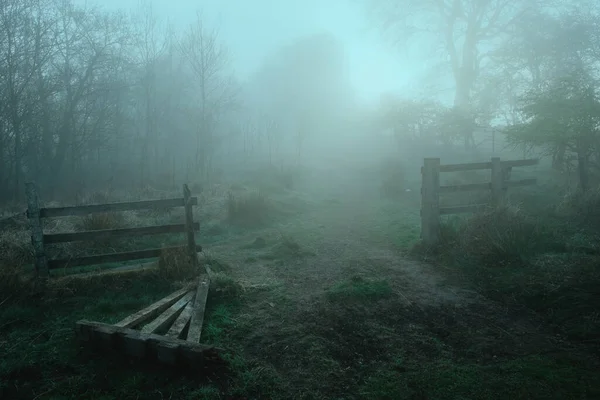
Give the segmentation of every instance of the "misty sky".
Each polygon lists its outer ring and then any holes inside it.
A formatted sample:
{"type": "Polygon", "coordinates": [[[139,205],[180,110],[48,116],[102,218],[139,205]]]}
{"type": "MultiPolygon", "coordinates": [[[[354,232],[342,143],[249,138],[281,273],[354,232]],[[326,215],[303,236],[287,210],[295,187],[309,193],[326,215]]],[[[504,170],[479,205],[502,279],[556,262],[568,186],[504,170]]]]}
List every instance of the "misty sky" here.
{"type": "MultiPolygon", "coordinates": [[[[351,0],[153,0],[156,14],[162,18],[169,18],[177,28],[182,29],[195,18],[195,10],[201,10],[208,24],[219,26],[222,40],[231,51],[237,76],[243,79],[259,67],[264,57],[278,47],[304,35],[328,31],[340,38],[345,45],[350,75],[360,97],[370,100],[377,100],[381,92],[390,90],[406,92],[421,73],[420,66],[408,62],[401,49],[396,49],[385,43],[378,31],[370,28],[359,3],[351,0]]],[[[121,9],[126,11],[137,6],[139,0],[76,0],[76,4],[91,3],[109,9],[121,9]]]]}

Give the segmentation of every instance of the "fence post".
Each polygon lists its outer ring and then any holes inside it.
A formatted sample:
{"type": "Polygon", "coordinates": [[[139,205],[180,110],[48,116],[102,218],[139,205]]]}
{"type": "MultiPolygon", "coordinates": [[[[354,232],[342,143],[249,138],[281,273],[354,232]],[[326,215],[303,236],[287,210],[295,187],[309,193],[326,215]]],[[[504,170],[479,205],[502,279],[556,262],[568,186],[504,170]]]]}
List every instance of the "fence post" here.
{"type": "Polygon", "coordinates": [[[187,241],[188,252],[193,266],[197,268],[199,263],[198,262],[198,258],[196,250],[196,245],[195,241],[194,228],[193,211],[191,201],[191,193],[189,189],[187,184],[184,184],[183,187],[184,205],[185,211],[185,222],[187,241]]]}
{"type": "Polygon", "coordinates": [[[503,202],[504,198],[504,172],[501,161],[499,157],[493,157],[491,160],[492,167],[491,170],[491,181],[492,203],[493,206],[499,206],[503,202]]]}
{"type": "Polygon", "coordinates": [[[430,246],[437,244],[439,240],[440,236],[439,203],[439,176],[440,158],[425,158],[422,170],[421,205],[421,239],[425,245],[430,246]]]}
{"type": "Polygon", "coordinates": [[[31,239],[34,250],[36,278],[40,278],[45,279],[49,277],[48,263],[44,248],[43,231],[41,223],[39,201],[38,195],[33,181],[26,183],[26,192],[28,205],[27,214],[31,231],[32,233],[31,239]]]}

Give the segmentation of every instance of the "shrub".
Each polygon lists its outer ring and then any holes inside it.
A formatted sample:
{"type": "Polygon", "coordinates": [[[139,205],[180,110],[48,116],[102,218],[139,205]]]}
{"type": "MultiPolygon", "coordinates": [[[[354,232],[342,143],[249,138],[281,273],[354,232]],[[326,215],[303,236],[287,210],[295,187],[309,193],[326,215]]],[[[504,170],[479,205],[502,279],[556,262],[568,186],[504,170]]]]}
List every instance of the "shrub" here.
{"type": "Polygon", "coordinates": [[[587,192],[576,191],[569,193],[564,197],[562,202],[557,207],[557,211],[566,217],[571,218],[577,223],[586,227],[599,229],[600,225],[600,187],[599,187],[586,191],[587,192]]]}
{"type": "Polygon", "coordinates": [[[271,208],[267,199],[258,191],[237,195],[235,195],[229,191],[226,203],[228,220],[232,223],[243,225],[259,225],[265,222],[269,215],[269,212],[271,208]]]}
{"type": "Polygon", "coordinates": [[[384,160],[380,169],[380,174],[382,178],[382,181],[380,189],[380,193],[382,197],[397,198],[403,194],[406,188],[406,175],[405,168],[402,162],[392,158],[384,160]]]}
{"type": "Polygon", "coordinates": [[[555,234],[546,229],[538,222],[514,205],[506,205],[495,208],[490,208],[474,215],[463,223],[452,226],[446,224],[442,225],[442,245],[450,254],[469,258],[478,263],[488,266],[507,264],[522,261],[525,257],[530,256],[541,250],[545,251],[560,247],[559,241],[555,234]]]}
{"type": "Polygon", "coordinates": [[[198,272],[193,264],[186,247],[182,247],[178,248],[163,249],[158,261],[158,270],[160,276],[168,280],[183,280],[194,277],[198,272]]]}

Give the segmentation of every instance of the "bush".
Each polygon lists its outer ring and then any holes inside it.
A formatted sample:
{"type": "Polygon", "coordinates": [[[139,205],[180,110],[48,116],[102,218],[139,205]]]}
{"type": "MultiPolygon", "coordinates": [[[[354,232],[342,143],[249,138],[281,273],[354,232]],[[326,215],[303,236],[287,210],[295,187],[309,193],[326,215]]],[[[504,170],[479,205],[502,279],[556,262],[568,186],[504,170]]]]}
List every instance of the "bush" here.
{"type": "Polygon", "coordinates": [[[163,249],[158,261],[158,270],[160,276],[168,280],[185,280],[194,277],[198,272],[193,264],[186,247],[163,249]]]}
{"type": "Polygon", "coordinates": [[[262,224],[267,220],[271,207],[267,199],[258,191],[237,195],[235,195],[229,191],[226,203],[228,220],[232,223],[242,225],[249,225],[253,226],[262,224]]]}
{"type": "Polygon", "coordinates": [[[522,261],[525,257],[533,255],[537,252],[558,248],[560,241],[555,235],[514,205],[506,205],[496,208],[492,208],[474,215],[463,223],[456,226],[442,225],[442,247],[448,252],[454,256],[466,257],[480,264],[491,266],[509,264],[522,261]]]}
{"type": "Polygon", "coordinates": [[[600,187],[598,187],[585,192],[577,191],[567,194],[562,201],[557,207],[557,211],[564,216],[573,219],[573,221],[585,227],[590,228],[600,229],[600,187]]]}
{"type": "Polygon", "coordinates": [[[403,163],[395,159],[385,159],[379,171],[382,177],[382,181],[380,189],[380,193],[382,197],[397,198],[405,192],[406,188],[406,172],[403,163]]]}

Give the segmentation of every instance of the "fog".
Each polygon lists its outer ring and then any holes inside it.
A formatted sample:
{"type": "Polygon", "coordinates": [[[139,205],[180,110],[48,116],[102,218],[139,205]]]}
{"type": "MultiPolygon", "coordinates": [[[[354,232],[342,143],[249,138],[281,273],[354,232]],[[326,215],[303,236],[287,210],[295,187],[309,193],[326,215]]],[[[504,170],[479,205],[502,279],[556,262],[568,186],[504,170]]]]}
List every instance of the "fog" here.
{"type": "Polygon", "coordinates": [[[0,0],[0,399],[85,398],[122,399],[574,399],[599,398],[598,361],[600,345],[600,2],[594,0],[81,0],[0,0]]]}

